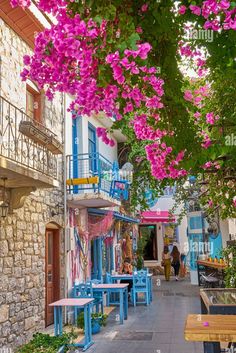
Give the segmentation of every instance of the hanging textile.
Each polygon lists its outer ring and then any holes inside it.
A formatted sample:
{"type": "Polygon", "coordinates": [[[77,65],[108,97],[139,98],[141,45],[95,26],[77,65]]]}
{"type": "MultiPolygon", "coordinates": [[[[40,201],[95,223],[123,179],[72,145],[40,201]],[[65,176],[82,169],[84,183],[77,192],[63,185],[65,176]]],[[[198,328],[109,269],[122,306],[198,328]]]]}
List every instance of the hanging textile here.
{"type": "Polygon", "coordinates": [[[93,216],[89,216],[88,219],[88,228],[89,238],[92,239],[96,238],[97,237],[106,236],[110,231],[114,223],[113,214],[112,210],[111,212],[108,212],[101,220],[101,217],[96,218],[93,216]]]}
{"type": "Polygon", "coordinates": [[[108,247],[112,245],[114,240],[115,234],[115,229],[113,229],[110,233],[105,236],[104,241],[105,246],[108,247]]]}

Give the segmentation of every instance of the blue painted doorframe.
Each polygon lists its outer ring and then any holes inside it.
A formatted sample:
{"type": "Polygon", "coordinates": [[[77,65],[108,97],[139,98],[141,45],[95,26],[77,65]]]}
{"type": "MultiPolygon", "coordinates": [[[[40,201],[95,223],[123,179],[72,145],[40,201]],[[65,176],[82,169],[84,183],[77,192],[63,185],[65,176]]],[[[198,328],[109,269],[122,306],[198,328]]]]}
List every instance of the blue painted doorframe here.
{"type": "Polygon", "coordinates": [[[88,123],[88,152],[89,154],[92,158],[90,162],[90,170],[93,172],[97,172],[97,168],[98,169],[96,156],[97,150],[97,143],[96,128],[90,123],[88,123]]]}
{"type": "Polygon", "coordinates": [[[102,267],[103,245],[103,241],[101,237],[93,240],[92,248],[93,246],[92,253],[92,263],[91,278],[94,279],[102,280],[102,267]]]}
{"type": "MultiPolygon", "coordinates": [[[[78,159],[79,147],[78,143],[79,125],[79,117],[74,118],[76,119],[72,119],[72,147],[73,161],[73,165],[71,166],[73,169],[73,178],[78,178],[79,176],[79,168],[78,159]]],[[[78,193],[78,187],[76,184],[73,188],[73,192],[75,193],[78,193]]]]}

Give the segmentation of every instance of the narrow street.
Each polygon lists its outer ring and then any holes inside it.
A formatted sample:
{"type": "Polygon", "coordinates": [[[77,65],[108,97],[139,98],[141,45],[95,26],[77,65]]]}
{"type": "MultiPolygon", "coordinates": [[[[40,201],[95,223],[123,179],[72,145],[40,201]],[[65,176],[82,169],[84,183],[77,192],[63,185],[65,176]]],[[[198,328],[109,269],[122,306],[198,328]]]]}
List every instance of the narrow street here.
{"type": "Polygon", "coordinates": [[[203,353],[202,343],[189,343],[184,340],[184,327],[186,316],[190,313],[200,313],[199,287],[191,285],[188,280],[176,282],[173,277],[170,282],[166,282],[161,276],[161,286],[156,286],[157,277],[153,277],[153,303],[148,307],[141,305],[135,308],[129,305],[129,317],[125,324],[121,326],[115,322],[117,311],[115,310],[109,317],[107,326],[98,334],[93,336],[95,343],[88,351],[88,353],[150,353],[203,353]]]}

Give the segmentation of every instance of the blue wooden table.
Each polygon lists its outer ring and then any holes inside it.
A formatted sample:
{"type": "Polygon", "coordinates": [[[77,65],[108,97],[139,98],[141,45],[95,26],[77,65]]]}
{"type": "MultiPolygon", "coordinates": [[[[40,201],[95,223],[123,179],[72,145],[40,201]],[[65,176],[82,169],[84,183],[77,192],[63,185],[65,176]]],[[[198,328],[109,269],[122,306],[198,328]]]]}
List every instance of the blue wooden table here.
{"type": "Polygon", "coordinates": [[[112,293],[119,293],[120,319],[120,324],[123,324],[124,320],[128,318],[128,283],[116,284],[118,283],[114,283],[110,284],[92,284],[93,292],[112,293]]]}
{"type": "Polygon", "coordinates": [[[54,307],[54,328],[55,336],[62,335],[63,329],[63,321],[62,308],[67,307],[80,308],[84,310],[84,328],[85,338],[83,343],[74,343],[70,345],[72,346],[79,347],[83,348],[83,351],[87,350],[94,342],[92,340],[91,316],[93,298],[65,298],[50,304],[49,305],[54,307]]]}
{"type": "MultiPolygon", "coordinates": [[[[117,282],[119,280],[133,280],[133,275],[131,274],[118,274],[116,275],[111,275],[111,279],[113,283],[117,282]]],[[[154,276],[150,273],[147,274],[149,281],[148,280],[149,289],[149,295],[150,303],[152,300],[152,289],[153,291],[152,282],[152,276],[154,276]]]]}

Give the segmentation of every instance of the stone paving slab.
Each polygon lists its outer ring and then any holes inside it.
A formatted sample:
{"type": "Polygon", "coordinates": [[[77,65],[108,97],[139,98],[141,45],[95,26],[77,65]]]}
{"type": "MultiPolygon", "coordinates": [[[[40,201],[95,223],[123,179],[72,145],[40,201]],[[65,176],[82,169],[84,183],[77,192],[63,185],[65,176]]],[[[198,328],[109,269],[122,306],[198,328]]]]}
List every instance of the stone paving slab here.
{"type": "Polygon", "coordinates": [[[109,317],[107,326],[98,334],[93,336],[95,343],[91,348],[87,350],[87,353],[203,353],[202,343],[186,342],[184,338],[184,328],[186,316],[190,313],[200,313],[199,287],[191,285],[188,280],[176,282],[173,278],[170,282],[166,282],[161,276],[161,285],[157,286],[157,277],[153,277],[154,290],[153,303],[149,306],[142,305],[135,307],[129,306],[129,319],[122,325],[116,322],[117,308],[109,317]],[[166,295],[169,293],[173,295],[166,295]]]}

